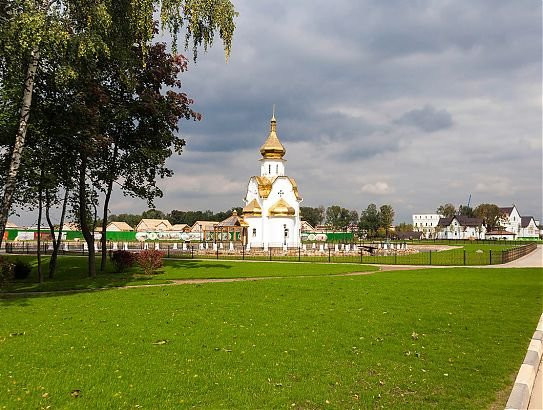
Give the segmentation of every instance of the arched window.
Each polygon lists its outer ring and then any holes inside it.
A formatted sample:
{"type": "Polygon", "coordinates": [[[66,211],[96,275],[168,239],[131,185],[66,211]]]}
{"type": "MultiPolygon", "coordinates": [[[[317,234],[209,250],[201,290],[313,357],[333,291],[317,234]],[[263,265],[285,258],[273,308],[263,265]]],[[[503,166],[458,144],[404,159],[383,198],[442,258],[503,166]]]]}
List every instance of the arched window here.
{"type": "Polygon", "coordinates": [[[253,237],[256,237],[256,228],[253,228],[252,233],[253,237]]]}
{"type": "Polygon", "coordinates": [[[279,171],[279,166],[277,163],[276,168],[276,172],[278,175],[279,171]]]}
{"type": "Polygon", "coordinates": [[[269,165],[269,172],[268,172],[271,176],[271,165],[269,165]]]}

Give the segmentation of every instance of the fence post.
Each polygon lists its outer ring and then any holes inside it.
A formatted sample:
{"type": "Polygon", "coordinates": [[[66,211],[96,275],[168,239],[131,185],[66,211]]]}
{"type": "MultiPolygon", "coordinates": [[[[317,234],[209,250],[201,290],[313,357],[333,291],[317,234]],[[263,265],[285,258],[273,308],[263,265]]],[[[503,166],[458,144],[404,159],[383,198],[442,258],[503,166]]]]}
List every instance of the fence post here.
{"type": "Polygon", "coordinates": [[[506,251],[502,251],[501,254],[501,262],[502,264],[506,262],[504,262],[505,258],[505,255],[506,251]]]}
{"type": "Polygon", "coordinates": [[[298,250],[298,262],[302,261],[301,260],[301,249],[299,245],[298,250]]]}
{"type": "Polygon", "coordinates": [[[216,249],[216,258],[218,261],[219,257],[219,247],[217,244],[216,249]]]}
{"type": "Polygon", "coordinates": [[[328,261],[330,264],[331,260],[331,248],[328,248],[329,253],[328,257],[328,261]]]}
{"type": "Polygon", "coordinates": [[[430,249],[429,254],[429,265],[433,264],[432,263],[432,252],[430,249]]]}
{"type": "Polygon", "coordinates": [[[463,253],[463,264],[466,265],[466,250],[464,250],[463,253]]]}
{"type": "Polygon", "coordinates": [[[269,261],[273,260],[272,259],[272,249],[270,246],[269,251],[269,261]]]}
{"type": "Polygon", "coordinates": [[[170,246],[168,243],[167,248],[167,258],[170,258],[170,246]]]}
{"type": "Polygon", "coordinates": [[[363,251],[361,247],[360,252],[360,262],[362,265],[363,261],[363,251]]]}
{"type": "Polygon", "coordinates": [[[492,262],[492,249],[490,249],[489,252],[489,263],[491,266],[492,262]]]}
{"type": "Polygon", "coordinates": [[[191,246],[191,258],[194,259],[194,246],[191,246]]]}
{"type": "Polygon", "coordinates": [[[395,249],[394,256],[394,263],[396,266],[397,262],[397,252],[395,249]]]}
{"type": "Polygon", "coordinates": [[[245,252],[245,248],[242,244],[242,260],[244,260],[245,252]]]}

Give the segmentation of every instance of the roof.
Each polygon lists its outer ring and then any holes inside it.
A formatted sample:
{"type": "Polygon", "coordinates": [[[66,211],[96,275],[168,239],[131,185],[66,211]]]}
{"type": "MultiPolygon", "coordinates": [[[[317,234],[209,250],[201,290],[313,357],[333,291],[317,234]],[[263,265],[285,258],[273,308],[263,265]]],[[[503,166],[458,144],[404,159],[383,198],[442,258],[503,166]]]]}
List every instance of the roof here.
{"type": "Polygon", "coordinates": [[[282,159],[286,152],[286,150],[280,141],[276,133],[276,120],[273,114],[270,124],[270,131],[269,135],[263,145],[261,146],[260,151],[263,157],[267,159],[282,159]]]}
{"type": "Polygon", "coordinates": [[[294,178],[286,176],[277,176],[269,178],[269,177],[258,176],[254,176],[258,186],[258,190],[260,198],[268,198],[269,195],[272,189],[272,187],[275,181],[280,178],[287,178],[290,182],[292,186],[294,194],[298,200],[302,199],[299,193],[297,184],[294,178]]]}
{"type": "Polygon", "coordinates": [[[237,212],[238,211],[234,210],[231,216],[222,221],[216,225],[214,226],[217,228],[238,226],[247,227],[248,225],[243,219],[242,217],[238,216],[237,212]]]}
{"type": "Polygon", "coordinates": [[[419,239],[421,238],[423,234],[422,232],[408,231],[403,231],[401,232],[396,232],[395,234],[398,239],[412,239],[414,238],[419,239]]]}
{"type": "Polygon", "coordinates": [[[514,208],[514,206],[510,207],[499,207],[500,211],[508,216],[511,214],[514,208]]]}
{"type": "Polygon", "coordinates": [[[262,210],[256,199],[254,199],[246,205],[243,209],[242,211],[244,216],[261,216],[262,212],[262,210]]]}
{"type": "Polygon", "coordinates": [[[456,219],[461,226],[480,226],[483,224],[483,220],[480,218],[472,218],[461,215],[456,215],[452,217],[441,218],[439,219],[438,226],[444,227],[448,226],[452,223],[453,219],[456,219]]]}
{"type": "Polygon", "coordinates": [[[6,224],[5,228],[7,229],[9,228],[11,229],[19,227],[17,225],[13,223],[8,221],[6,224]]]}
{"type": "Polygon", "coordinates": [[[295,214],[295,209],[288,204],[283,198],[280,198],[275,204],[270,207],[269,212],[270,216],[294,216],[295,214]]]}
{"type": "Polygon", "coordinates": [[[531,216],[521,216],[521,227],[524,228],[528,227],[529,223],[530,225],[531,220],[534,220],[534,225],[535,223],[535,219],[531,216]]]}
{"type": "Polygon", "coordinates": [[[131,231],[135,230],[127,223],[122,221],[111,221],[106,228],[106,232],[108,230],[109,226],[113,225],[117,227],[119,230],[124,231],[131,231]]]}
{"type": "Polygon", "coordinates": [[[511,232],[504,230],[492,230],[494,231],[487,232],[486,235],[512,235],[514,236],[515,234],[511,232]]]}
{"type": "Polygon", "coordinates": [[[307,232],[308,231],[314,231],[314,228],[309,222],[301,220],[301,228],[302,230],[307,232]]]}
{"type": "Polygon", "coordinates": [[[197,230],[199,231],[200,226],[202,230],[212,230],[215,225],[219,224],[219,222],[215,221],[197,221],[191,226],[191,231],[197,230]]]}
{"type": "Polygon", "coordinates": [[[77,223],[69,222],[63,224],[63,231],[77,231],[79,230],[79,226],[77,223]]]}
{"type": "Polygon", "coordinates": [[[167,230],[171,230],[172,225],[171,224],[168,220],[164,219],[141,219],[137,227],[138,228],[142,223],[146,225],[148,229],[153,229],[157,227],[161,224],[167,225],[166,226],[167,230]]]}
{"type": "Polygon", "coordinates": [[[188,224],[173,224],[171,228],[172,231],[181,231],[188,227],[188,224]]]}

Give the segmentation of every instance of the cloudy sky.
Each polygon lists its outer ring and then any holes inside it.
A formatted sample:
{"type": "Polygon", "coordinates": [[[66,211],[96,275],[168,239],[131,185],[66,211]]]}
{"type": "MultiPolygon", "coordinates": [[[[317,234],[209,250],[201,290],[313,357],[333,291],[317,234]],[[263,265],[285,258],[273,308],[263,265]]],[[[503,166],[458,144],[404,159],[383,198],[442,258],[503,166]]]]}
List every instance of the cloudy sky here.
{"type": "MultiPolygon", "coordinates": [[[[338,204],[359,211],[371,203],[391,203],[396,211],[396,222],[410,221],[412,213],[432,212],[442,203],[463,204],[472,193],[472,204],[490,202],[505,206],[515,203],[522,214],[542,217],[541,2],[533,0],[482,0],[474,1],[397,0],[299,0],[233,0],[239,14],[231,57],[227,65],[219,42],[206,54],[202,53],[183,78],[185,91],[196,100],[195,109],[204,115],[201,123],[181,123],[181,132],[188,142],[185,153],[169,162],[177,175],[162,184],[166,195],[155,203],[159,209],[223,209],[241,205],[249,177],[259,172],[258,149],[268,135],[272,104],[277,104],[278,134],[287,149],[287,174],[297,179],[306,206],[338,204]]],[[[146,203],[118,197],[110,209],[114,213],[143,211],[146,203]]]]}

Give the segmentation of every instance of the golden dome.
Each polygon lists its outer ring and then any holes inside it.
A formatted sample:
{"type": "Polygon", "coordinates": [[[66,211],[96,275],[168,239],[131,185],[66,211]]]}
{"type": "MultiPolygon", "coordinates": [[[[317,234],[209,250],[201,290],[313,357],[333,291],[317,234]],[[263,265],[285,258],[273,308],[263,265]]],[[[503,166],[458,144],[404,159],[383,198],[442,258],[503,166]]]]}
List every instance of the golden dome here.
{"type": "Polygon", "coordinates": [[[262,214],[262,210],[255,198],[253,200],[246,205],[243,209],[243,215],[246,216],[261,216],[262,214]]]}
{"type": "Polygon", "coordinates": [[[282,159],[286,152],[286,150],[280,141],[276,133],[276,124],[277,122],[273,113],[270,123],[270,132],[268,137],[263,145],[261,146],[260,151],[264,159],[282,159]]]}
{"type": "Polygon", "coordinates": [[[295,214],[295,209],[288,204],[283,198],[280,198],[274,205],[270,207],[269,212],[270,216],[294,216],[295,214]]]}

